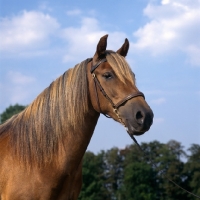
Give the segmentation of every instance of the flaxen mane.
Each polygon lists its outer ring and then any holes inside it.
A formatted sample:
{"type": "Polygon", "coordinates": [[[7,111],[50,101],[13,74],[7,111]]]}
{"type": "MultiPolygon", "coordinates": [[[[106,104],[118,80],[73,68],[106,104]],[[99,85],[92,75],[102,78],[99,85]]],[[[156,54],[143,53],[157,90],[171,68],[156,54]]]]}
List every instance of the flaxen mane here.
{"type": "Polygon", "coordinates": [[[115,72],[115,73],[120,80],[125,84],[125,80],[127,80],[131,82],[133,85],[135,82],[134,75],[130,67],[123,56],[121,56],[118,54],[111,51],[106,51],[106,57],[108,62],[111,66],[115,72]]]}
{"type": "Polygon", "coordinates": [[[50,84],[50,86],[43,91],[26,109],[0,126],[0,134],[1,138],[5,134],[13,133],[10,136],[11,140],[11,144],[14,148],[14,154],[19,157],[21,162],[28,164],[29,163],[40,165],[51,160],[53,156],[58,150],[58,141],[62,141],[63,137],[67,134],[66,130],[73,130],[77,122],[79,123],[80,127],[84,120],[84,115],[88,110],[88,92],[86,68],[87,60],[77,65],[73,68],[68,70],[60,77],[50,84]]]}
{"type": "MultiPolygon", "coordinates": [[[[75,125],[79,124],[80,129],[84,123],[85,114],[88,112],[89,96],[86,66],[89,60],[85,60],[73,68],[68,70],[61,76],[53,82],[22,112],[14,116],[9,120],[0,126],[0,140],[5,136],[10,136],[10,145],[12,145],[14,150],[13,154],[18,157],[20,162],[29,166],[33,164],[40,166],[52,160],[53,156],[58,152],[58,141],[62,141],[62,140],[66,134],[74,134],[75,125]],[[72,129],[72,133],[65,132],[72,129]]],[[[106,56],[107,60],[121,81],[125,83],[127,79],[134,84],[134,80],[131,69],[123,57],[113,52],[107,51],[106,56]]]]}

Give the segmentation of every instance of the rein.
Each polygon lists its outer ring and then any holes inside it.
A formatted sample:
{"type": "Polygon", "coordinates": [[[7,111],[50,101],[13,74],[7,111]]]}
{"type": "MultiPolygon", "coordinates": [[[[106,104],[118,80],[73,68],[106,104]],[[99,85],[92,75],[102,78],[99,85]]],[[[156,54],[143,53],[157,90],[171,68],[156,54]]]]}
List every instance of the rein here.
{"type": "MultiPolygon", "coordinates": [[[[100,105],[97,89],[97,85],[105,98],[109,101],[113,108],[113,110],[117,116],[120,122],[120,123],[124,125],[127,132],[132,139],[135,143],[141,152],[143,153],[144,157],[149,158],[149,159],[151,166],[152,167],[156,168],[156,165],[144,151],[139,144],[133,135],[130,134],[127,129],[119,114],[118,109],[119,107],[127,101],[131,99],[136,97],[141,96],[145,99],[145,97],[143,93],[139,91],[138,91],[127,96],[123,99],[118,102],[119,103],[114,104],[114,103],[110,97],[107,94],[101,85],[95,73],[94,72],[97,67],[101,64],[107,61],[107,59],[106,58],[102,58],[97,64],[93,65],[92,60],[93,59],[89,59],[90,62],[91,60],[91,69],[90,71],[92,75],[94,81],[94,85],[95,89],[96,97],[99,109],[99,112],[103,114],[105,116],[109,118],[111,118],[110,116],[102,112],[100,105]]],[[[167,180],[175,185],[184,191],[191,195],[192,195],[197,198],[200,199],[200,196],[197,195],[190,192],[179,185],[173,181],[164,174],[165,171],[163,170],[161,171],[160,172],[160,176],[164,176],[167,180]]]]}
{"type": "Polygon", "coordinates": [[[97,101],[100,113],[101,113],[105,116],[109,118],[111,118],[110,116],[102,112],[100,105],[97,89],[97,85],[98,86],[101,92],[105,98],[109,101],[113,108],[113,110],[117,116],[121,124],[122,122],[123,126],[124,124],[119,114],[118,109],[119,107],[127,101],[131,99],[136,97],[141,96],[145,99],[145,97],[143,93],[139,91],[138,91],[127,96],[118,102],[119,103],[114,104],[114,103],[110,97],[107,94],[104,89],[101,85],[95,73],[94,72],[97,67],[101,64],[107,61],[107,59],[105,58],[101,60],[96,64],[94,66],[92,62],[91,63],[91,69],[90,71],[92,75],[94,81],[95,91],[97,101]]]}

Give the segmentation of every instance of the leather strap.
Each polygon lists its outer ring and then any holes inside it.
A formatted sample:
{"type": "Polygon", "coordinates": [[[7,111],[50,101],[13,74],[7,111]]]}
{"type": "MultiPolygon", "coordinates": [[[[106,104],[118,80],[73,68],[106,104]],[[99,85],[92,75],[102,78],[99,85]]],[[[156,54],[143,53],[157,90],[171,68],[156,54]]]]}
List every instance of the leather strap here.
{"type": "Polygon", "coordinates": [[[145,99],[145,97],[143,93],[138,91],[139,92],[133,93],[131,94],[126,97],[120,101],[116,104],[113,106],[116,108],[120,107],[122,104],[131,99],[136,97],[141,96],[145,99]]]}
{"type": "Polygon", "coordinates": [[[107,61],[107,59],[105,58],[101,60],[96,64],[97,65],[92,66],[90,72],[93,73],[96,68],[102,63],[107,61]]]}
{"type": "Polygon", "coordinates": [[[95,93],[98,105],[100,113],[102,113],[99,100],[97,89],[96,83],[95,79],[93,79],[94,81],[95,93]]]}
{"type": "Polygon", "coordinates": [[[100,90],[106,99],[110,102],[113,107],[115,106],[115,105],[111,99],[109,97],[101,85],[95,74],[93,72],[92,76],[93,75],[94,82],[97,84],[100,90]]]}
{"type": "Polygon", "coordinates": [[[118,113],[118,109],[122,104],[131,99],[136,97],[141,96],[145,99],[145,97],[143,93],[139,91],[136,92],[129,95],[123,99],[121,100],[116,104],[114,104],[112,100],[107,94],[104,89],[101,85],[99,81],[94,72],[97,67],[104,62],[108,61],[107,60],[106,58],[103,59],[98,62],[98,63],[93,66],[91,61],[91,69],[90,71],[92,75],[94,82],[96,96],[99,109],[99,112],[103,114],[107,117],[109,117],[109,116],[103,113],[101,109],[98,95],[97,87],[97,85],[104,96],[111,104],[113,108],[119,119],[120,119],[120,117],[118,113]]]}

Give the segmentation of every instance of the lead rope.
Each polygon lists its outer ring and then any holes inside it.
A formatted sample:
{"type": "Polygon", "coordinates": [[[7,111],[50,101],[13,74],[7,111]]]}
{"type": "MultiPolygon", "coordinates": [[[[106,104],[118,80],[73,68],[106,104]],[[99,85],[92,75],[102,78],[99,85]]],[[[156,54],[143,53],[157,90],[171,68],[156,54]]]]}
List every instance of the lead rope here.
{"type": "MultiPolygon", "coordinates": [[[[149,158],[150,164],[151,162],[151,167],[157,168],[155,164],[150,158],[144,151],[139,144],[133,135],[129,134],[130,133],[126,130],[127,131],[129,135],[135,143],[141,152],[143,153],[144,157],[149,158]]],[[[200,196],[199,196],[195,194],[190,192],[179,185],[173,181],[164,174],[165,170],[161,170],[160,172],[160,176],[165,176],[169,182],[173,183],[175,185],[184,191],[191,195],[192,195],[197,198],[200,199],[200,196]]]]}

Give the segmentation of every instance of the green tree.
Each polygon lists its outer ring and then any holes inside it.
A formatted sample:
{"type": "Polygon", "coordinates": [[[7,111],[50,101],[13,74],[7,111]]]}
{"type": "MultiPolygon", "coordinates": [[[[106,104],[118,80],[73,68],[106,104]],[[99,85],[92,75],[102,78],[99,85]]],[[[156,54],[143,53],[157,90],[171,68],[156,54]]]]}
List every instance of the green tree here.
{"type": "Polygon", "coordinates": [[[171,182],[167,179],[169,179],[173,181],[180,186],[185,188],[186,186],[184,180],[184,171],[183,173],[184,167],[184,162],[180,159],[185,157],[186,153],[184,152],[183,147],[179,142],[172,140],[165,145],[163,145],[163,147],[161,151],[162,153],[162,158],[160,158],[160,162],[165,172],[163,176],[163,183],[162,188],[163,186],[165,190],[163,195],[165,198],[163,199],[171,200],[182,199],[186,200],[187,198],[187,194],[182,190],[176,186],[171,182]]]}
{"type": "Polygon", "coordinates": [[[123,178],[123,162],[122,157],[118,148],[112,148],[112,149],[107,151],[105,154],[104,158],[105,168],[104,175],[105,173],[105,182],[107,190],[109,194],[109,198],[110,200],[114,199],[118,199],[120,198],[120,194],[119,190],[122,184],[123,178]]]}
{"type": "Polygon", "coordinates": [[[90,152],[87,152],[84,157],[83,164],[83,187],[79,199],[84,200],[98,200],[102,199],[107,200],[121,200],[125,199],[132,200],[175,200],[179,199],[190,200],[194,200],[195,198],[179,188],[167,179],[168,178],[187,190],[199,195],[200,195],[200,175],[199,171],[200,167],[200,145],[193,144],[189,150],[191,154],[187,157],[182,145],[176,141],[172,140],[165,144],[155,141],[148,143],[142,143],[141,147],[145,153],[141,152],[135,144],[127,146],[125,149],[120,150],[117,148],[113,148],[107,151],[103,151],[96,155],[90,152]],[[182,162],[182,158],[189,158],[186,162],[182,162]]]}
{"type": "MultiPolygon", "coordinates": [[[[190,153],[189,157],[188,155],[188,160],[185,166],[184,170],[187,184],[188,184],[188,188],[187,189],[197,195],[200,196],[200,145],[196,144],[192,144],[190,148],[188,150],[190,153]]],[[[192,200],[197,198],[193,197],[190,194],[190,199],[192,200]]]]}
{"type": "Polygon", "coordinates": [[[171,141],[166,144],[159,143],[158,140],[150,143],[142,143],[141,146],[146,155],[139,151],[136,145],[131,145],[126,149],[124,167],[124,199],[133,199],[144,200],[152,199],[166,200],[185,199],[185,192],[179,189],[172,183],[168,181],[166,177],[174,181],[181,186],[184,186],[184,177],[183,172],[184,164],[181,160],[181,157],[185,156],[185,151],[184,153],[183,148],[179,143],[175,141],[171,141]]]}
{"type": "Polygon", "coordinates": [[[185,157],[185,153],[183,149],[183,147],[179,142],[172,140],[167,143],[168,144],[163,144],[156,141],[152,142],[148,144],[143,144],[143,148],[150,159],[149,158],[149,163],[153,168],[156,174],[155,178],[156,186],[156,198],[160,200],[169,200],[186,199],[185,197],[185,193],[181,190],[176,187],[173,183],[168,180],[169,179],[175,182],[179,185],[183,187],[184,187],[184,181],[183,183],[184,177],[183,172],[184,164],[181,160],[182,157],[185,157]]]}
{"type": "Polygon", "coordinates": [[[11,105],[7,108],[6,109],[1,115],[1,123],[3,123],[8,119],[12,117],[13,115],[17,114],[26,108],[26,106],[18,105],[20,104],[14,104],[16,105],[11,105]]]}
{"type": "MultiPolygon", "coordinates": [[[[156,175],[153,168],[148,164],[148,160],[146,160],[146,158],[136,145],[129,145],[122,153],[124,156],[124,176],[123,185],[121,189],[121,199],[136,200],[134,199],[141,200],[155,200],[156,198],[156,190],[155,175],[156,175]]],[[[146,144],[142,144],[142,148],[145,151],[144,145],[146,145],[146,144]]]]}
{"type": "Polygon", "coordinates": [[[78,199],[83,200],[103,200],[101,199],[109,200],[108,195],[108,194],[105,187],[104,168],[104,160],[103,162],[104,151],[103,151],[97,155],[91,152],[86,152],[84,156],[83,163],[82,171],[83,175],[83,183],[81,192],[78,199]]]}
{"type": "Polygon", "coordinates": [[[143,200],[155,200],[156,198],[156,194],[154,190],[155,189],[154,174],[153,169],[148,165],[143,162],[133,162],[135,163],[130,163],[130,164],[126,166],[124,173],[124,198],[122,199],[136,200],[134,199],[143,200]]]}

